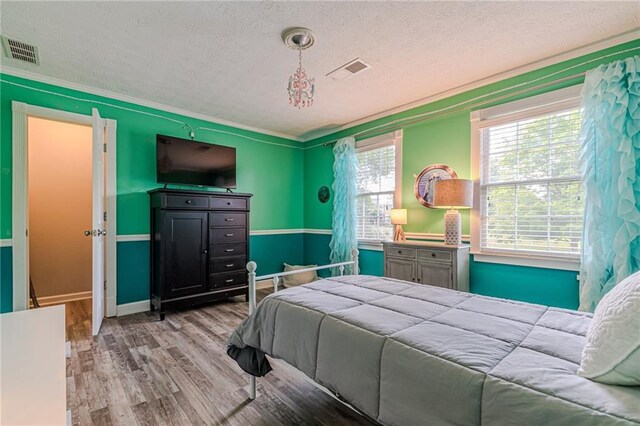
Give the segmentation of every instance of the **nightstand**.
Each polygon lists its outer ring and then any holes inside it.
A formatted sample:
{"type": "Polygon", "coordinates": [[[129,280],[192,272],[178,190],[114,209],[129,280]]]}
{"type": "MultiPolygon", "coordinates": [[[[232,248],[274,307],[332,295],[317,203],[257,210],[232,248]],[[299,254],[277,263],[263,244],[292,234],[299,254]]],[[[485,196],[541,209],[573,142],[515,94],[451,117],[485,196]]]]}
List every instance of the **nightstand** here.
{"type": "Polygon", "coordinates": [[[384,252],[384,276],[417,283],[431,285],[465,292],[469,292],[469,246],[465,245],[455,246],[446,245],[442,243],[410,241],[397,242],[383,242],[384,252]]]}

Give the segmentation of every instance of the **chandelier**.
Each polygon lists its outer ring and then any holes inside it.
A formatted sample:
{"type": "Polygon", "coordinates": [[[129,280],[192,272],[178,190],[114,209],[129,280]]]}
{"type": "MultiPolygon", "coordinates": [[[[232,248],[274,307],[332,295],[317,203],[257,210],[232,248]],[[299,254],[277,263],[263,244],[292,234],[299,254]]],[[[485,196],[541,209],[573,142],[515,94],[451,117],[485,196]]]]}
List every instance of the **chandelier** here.
{"type": "Polygon", "coordinates": [[[298,69],[290,76],[287,90],[289,97],[289,104],[300,109],[304,107],[308,107],[312,105],[315,92],[315,79],[308,77],[306,71],[302,65],[302,51],[310,47],[314,42],[314,38],[313,34],[310,30],[303,28],[295,28],[284,32],[283,37],[284,42],[289,48],[298,50],[298,69]]]}

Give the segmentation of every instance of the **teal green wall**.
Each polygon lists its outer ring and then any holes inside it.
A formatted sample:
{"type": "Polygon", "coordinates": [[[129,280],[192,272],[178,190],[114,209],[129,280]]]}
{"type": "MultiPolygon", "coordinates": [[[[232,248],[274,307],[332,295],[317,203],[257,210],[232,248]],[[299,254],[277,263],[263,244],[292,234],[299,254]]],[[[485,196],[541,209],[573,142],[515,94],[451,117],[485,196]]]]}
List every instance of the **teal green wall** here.
{"type": "MultiPolygon", "coordinates": [[[[300,142],[235,128],[77,91],[7,75],[0,73],[0,215],[0,239],[12,238],[11,211],[12,136],[11,107],[12,101],[88,115],[97,107],[102,117],[117,120],[117,198],[118,206],[117,235],[149,234],[149,199],[146,191],[160,186],[156,183],[155,156],[155,135],[159,133],[188,138],[188,131],[179,123],[140,113],[144,112],[187,123],[192,127],[208,127],[225,133],[197,130],[195,140],[236,147],[238,160],[237,191],[252,193],[251,230],[302,229],[304,224],[302,197],[303,183],[303,152],[300,142]],[[242,136],[265,141],[259,142],[242,136]]],[[[149,299],[149,256],[148,241],[118,243],[118,287],[117,296],[119,304],[149,299]]],[[[302,260],[302,236],[267,236],[251,237],[252,259],[260,261],[261,270],[274,272],[275,265],[302,260]]],[[[3,312],[11,310],[12,294],[11,247],[2,247],[0,267],[0,308],[3,312]]]]}
{"type": "Polygon", "coordinates": [[[294,234],[264,235],[255,235],[250,237],[250,254],[251,260],[255,261],[258,266],[257,273],[258,276],[283,271],[283,262],[294,265],[301,265],[304,261],[303,249],[304,241],[304,234],[300,233],[294,234]]]}
{"type": "MultiPolygon", "coordinates": [[[[404,231],[426,233],[443,233],[443,211],[425,208],[417,202],[413,194],[414,176],[430,164],[443,163],[452,167],[460,178],[470,178],[470,114],[473,109],[490,106],[578,84],[584,80],[581,76],[561,83],[523,93],[521,89],[545,83],[544,79],[534,84],[519,86],[517,90],[506,90],[498,95],[491,95],[485,99],[483,105],[469,104],[465,109],[455,108],[456,112],[403,127],[402,180],[402,207],[408,209],[408,223],[404,231]]],[[[387,123],[452,106],[492,92],[549,76],[548,82],[571,76],[596,67],[601,64],[640,53],[640,39],[585,56],[534,71],[396,114],[391,115],[307,142],[310,147],[304,154],[304,192],[305,196],[304,217],[306,228],[330,229],[332,204],[320,204],[315,197],[319,186],[332,184],[332,149],[321,145],[326,142],[375,128],[376,134],[387,133],[396,127],[379,128],[387,123]],[[582,63],[604,55],[612,55],[605,59],[583,64],[582,63]],[[622,51],[635,48],[633,52],[622,51]]],[[[570,308],[578,308],[578,285],[576,272],[472,262],[471,267],[471,291],[482,294],[570,308]]],[[[361,259],[361,269],[380,272],[382,268],[382,254],[378,252],[367,252],[361,259]]],[[[305,263],[318,263],[314,256],[324,251],[315,246],[312,251],[305,252],[305,263]]],[[[469,211],[462,211],[463,221],[463,233],[469,234],[469,211]]]]}
{"type": "MultiPolygon", "coordinates": [[[[117,258],[118,266],[117,279],[118,283],[117,304],[123,304],[149,299],[150,259],[150,241],[132,241],[130,242],[118,242],[117,247],[117,258]]],[[[258,264],[258,276],[283,271],[283,262],[291,264],[303,264],[304,260],[302,247],[305,234],[298,233],[294,234],[262,235],[250,236],[250,258],[258,264]]]]}
{"type": "Polygon", "coordinates": [[[8,312],[12,312],[12,296],[13,292],[12,283],[12,252],[11,247],[0,247],[0,313],[8,312]]]}
{"type": "Polygon", "coordinates": [[[149,299],[150,279],[150,241],[131,241],[129,242],[117,242],[117,304],[124,304],[149,299]]]}
{"type": "Polygon", "coordinates": [[[471,292],[479,294],[565,308],[572,309],[577,309],[579,304],[578,299],[578,283],[575,271],[568,271],[498,264],[479,262],[475,262],[471,256],[470,274],[471,292]]]}
{"type": "MultiPolygon", "coordinates": [[[[304,233],[304,265],[315,264],[321,265],[330,263],[329,258],[329,243],[332,235],[304,233]]],[[[368,250],[361,249],[359,255],[359,266],[361,274],[379,276],[383,275],[382,251],[368,250]]],[[[327,275],[322,270],[319,275],[327,275]]]]}

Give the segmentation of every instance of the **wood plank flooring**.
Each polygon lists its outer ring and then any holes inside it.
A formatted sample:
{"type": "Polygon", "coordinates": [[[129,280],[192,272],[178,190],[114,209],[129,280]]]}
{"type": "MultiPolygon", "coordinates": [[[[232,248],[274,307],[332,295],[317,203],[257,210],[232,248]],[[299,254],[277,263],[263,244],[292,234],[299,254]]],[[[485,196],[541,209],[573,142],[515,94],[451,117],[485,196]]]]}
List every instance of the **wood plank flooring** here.
{"type": "MultiPolygon", "coordinates": [[[[67,359],[67,384],[68,404],[74,425],[295,425],[371,425],[370,421],[354,412],[309,383],[290,367],[273,362],[273,370],[267,377],[258,379],[258,399],[249,401],[245,388],[248,384],[248,377],[226,354],[227,337],[247,315],[248,307],[243,297],[194,309],[167,313],[165,322],[161,322],[151,312],[106,319],[97,338],[91,337],[90,300],[67,303],[67,331],[72,350],[71,357],[67,359]]],[[[267,292],[261,291],[260,298],[267,292]]]]}

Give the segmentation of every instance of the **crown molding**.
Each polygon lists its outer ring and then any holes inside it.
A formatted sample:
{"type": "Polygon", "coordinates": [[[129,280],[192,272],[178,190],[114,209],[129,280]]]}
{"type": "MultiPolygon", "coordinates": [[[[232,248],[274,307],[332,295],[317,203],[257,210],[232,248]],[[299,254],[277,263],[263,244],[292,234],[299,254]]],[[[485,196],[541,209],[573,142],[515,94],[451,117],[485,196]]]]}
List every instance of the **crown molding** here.
{"type": "Polygon", "coordinates": [[[47,76],[43,74],[27,71],[9,66],[3,65],[0,68],[0,73],[69,89],[83,92],[112,99],[155,109],[165,112],[176,114],[213,123],[248,131],[255,132],[299,142],[303,142],[301,138],[293,135],[251,126],[220,118],[175,107],[168,105],[126,95],[82,84],[47,76]]]}
{"type": "Polygon", "coordinates": [[[371,115],[342,125],[331,130],[311,131],[302,136],[301,141],[305,143],[335,133],[382,118],[457,95],[466,92],[549,66],[586,55],[637,39],[640,27],[627,32],[583,46],[511,69],[447,90],[371,115]]]}

